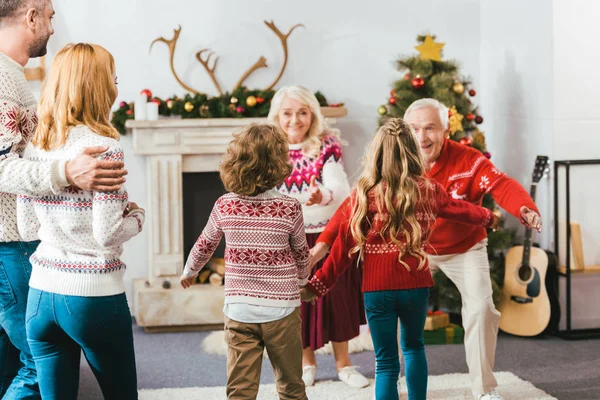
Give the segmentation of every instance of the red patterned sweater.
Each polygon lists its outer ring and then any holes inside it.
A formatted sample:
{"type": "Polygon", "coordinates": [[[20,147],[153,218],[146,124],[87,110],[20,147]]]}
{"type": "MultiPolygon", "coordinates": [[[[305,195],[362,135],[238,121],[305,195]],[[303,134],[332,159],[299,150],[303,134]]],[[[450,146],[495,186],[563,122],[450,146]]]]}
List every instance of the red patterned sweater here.
{"type": "MultiPolygon", "coordinates": [[[[420,258],[406,254],[401,259],[408,265],[408,269],[398,261],[399,249],[395,244],[383,240],[379,232],[383,223],[390,215],[378,212],[374,193],[369,195],[369,210],[367,216],[371,226],[364,245],[363,274],[362,288],[364,292],[387,290],[398,290],[433,286],[433,281],[428,266],[428,261],[419,269],[420,258]]],[[[422,227],[422,243],[426,242],[437,216],[484,227],[492,226],[493,214],[490,210],[462,201],[454,199],[446,193],[443,187],[433,181],[425,179],[419,184],[423,201],[415,206],[417,219],[422,227]],[[431,210],[431,215],[423,211],[427,209],[431,210]]],[[[321,297],[331,289],[338,277],[350,266],[357,253],[350,257],[347,252],[356,244],[350,232],[349,223],[352,216],[354,196],[350,196],[335,214],[340,220],[339,229],[330,253],[322,268],[318,270],[306,286],[321,297]]],[[[399,237],[401,244],[403,239],[399,237]]]]}
{"type": "Polygon", "coordinates": [[[224,234],[226,243],[225,256],[225,303],[241,303],[277,307],[296,307],[300,305],[299,287],[305,284],[309,274],[308,261],[308,246],[306,240],[301,206],[297,200],[281,194],[274,189],[255,196],[241,196],[231,193],[222,196],[216,201],[206,226],[191,251],[186,263],[184,274],[188,276],[195,276],[209,260],[224,234]]]}
{"type": "MultiPolygon", "coordinates": [[[[448,139],[444,143],[440,156],[428,173],[428,177],[441,184],[444,188],[453,198],[467,201],[477,205],[481,205],[484,194],[490,193],[498,204],[511,214],[520,219],[520,207],[525,206],[539,213],[537,207],[523,187],[516,181],[498,170],[482,153],[475,149],[448,139]]],[[[442,255],[463,253],[485,238],[487,233],[484,227],[475,225],[467,225],[461,222],[440,217],[436,221],[426,246],[427,253],[433,255],[442,255]]],[[[320,236],[318,241],[325,242],[331,246],[337,234],[339,223],[337,213],[320,236]]]]}

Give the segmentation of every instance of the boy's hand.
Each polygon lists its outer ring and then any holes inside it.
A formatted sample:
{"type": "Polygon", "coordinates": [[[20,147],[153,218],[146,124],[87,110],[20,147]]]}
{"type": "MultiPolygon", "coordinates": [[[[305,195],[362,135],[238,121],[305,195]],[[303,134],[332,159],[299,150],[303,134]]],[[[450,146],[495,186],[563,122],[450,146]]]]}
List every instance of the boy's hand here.
{"type": "Polygon", "coordinates": [[[300,291],[300,296],[302,301],[307,302],[313,302],[316,300],[317,296],[317,295],[313,293],[313,292],[306,288],[301,288],[300,291]]]}
{"type": "Polygon", "coordinates": [[[193,285],[197,276],[197,274],[191,275],[191,276],[184,273],[184,274],[181,275],[180,279],[180,283],[183,288],[186,289],[193,285]]]}

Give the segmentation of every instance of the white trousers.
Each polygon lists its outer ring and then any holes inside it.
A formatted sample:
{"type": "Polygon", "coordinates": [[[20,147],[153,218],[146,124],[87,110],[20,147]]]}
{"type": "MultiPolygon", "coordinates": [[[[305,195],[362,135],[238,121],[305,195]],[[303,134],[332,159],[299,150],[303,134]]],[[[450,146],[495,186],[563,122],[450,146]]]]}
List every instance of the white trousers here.
{"type": "Polygon", "coordinates": [[[487,251],[487,240],[486,238],[464,253],[439,256],[429,255],[430,268],[433,274],[439,269],[457,286],[462,298],[462,320],[465,331],[464,343],[467,363],[472,384],[473,395],[477,396],[492,391],[497,385],[493,372],[500,315],[493,303],[492,288],[487,251]]]}

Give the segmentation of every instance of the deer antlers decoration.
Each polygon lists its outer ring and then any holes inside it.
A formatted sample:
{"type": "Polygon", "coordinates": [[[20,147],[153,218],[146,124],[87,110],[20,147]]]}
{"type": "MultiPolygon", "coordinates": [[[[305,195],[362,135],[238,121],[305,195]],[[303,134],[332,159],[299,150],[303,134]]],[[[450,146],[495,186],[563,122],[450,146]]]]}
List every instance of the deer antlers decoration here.
{"type": "MultiPolygon", "coordinates": [[[[162,42],[168,45],[170,56],[170,65],[172,73],[179,84],[186,90],[195,94],[205,94],[196,90],[184,83],[177,74],[174,67],[174,56],[175,50],[181,31],[181,25],[176,29],[174,29],[174,35],[172,39],[167,39],[160,37],[151,42],[150,51],[156,42],[162,42]]],[[[197,60],[201,63],[209,75],[217,90],[220,96],[223,94],[221,87],[216,78],[215,71],[219,57],[217,54],[209,49],[203,49],[196,53],[197,60]],[[203,57],[207,51],[209,53],[203,57]]],[[[288,54],[287,39],[294,29],[305,25],[299,24],[295,25],[284,35],[275,25],[273,21],[264,21],[265,24],[277,35],[281,42],[284,54],[284,60],[278,75],[272,83],[263,90],[269,90],[273,88],[281,78],[288,62],[288,54]]],[[[267,67],[267,61],[265,57],[261,56],[242,76],[235,86],[233,91],[239,88],[250,75],[258,69],[267,67]]]]}

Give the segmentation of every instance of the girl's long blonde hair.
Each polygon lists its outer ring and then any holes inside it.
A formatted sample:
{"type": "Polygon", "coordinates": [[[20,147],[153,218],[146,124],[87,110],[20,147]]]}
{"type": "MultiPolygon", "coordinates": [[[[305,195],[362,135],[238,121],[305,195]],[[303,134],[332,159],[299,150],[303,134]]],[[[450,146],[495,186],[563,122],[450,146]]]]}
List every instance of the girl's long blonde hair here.
{"type": "Polygon", "coordinates": [[[70,128],[79,125],[85,125],[98,135],[119,139],[119,132],[109,123],[110,110],[115,101],[118,94],[114,75],[115,71],[114,58],[108,51],[99,45],[83,43],[67,45],[57,53],[53,61],[48,75],[43,85],[38,114],[38,123],[32,143],[37,147],[46,150],[52,150],[60,147],[65,144],[70,128]]]}
{"type": "Polygon", "coordinates": [[[422,192],[420,188],[426,182],[424,176],[426,169],[416,138],[410,126],[400,118],[391,118],[379,129],[366,152],[364,169],[356,185],[356,201],[354,201],[352,217],[350,221],[350,231],[357,245],[350,250],[350,254],[358,252],[361,258],[369,231],[375,223],[378,234],[387,242],[397,246],[399,250],[398,261],[408,269],[411,268],[401,259],[405,253],[421,259],[418,270],[425,266],[426,254],[422,248],[422,228],[417,218],[417,211],[426,213],[425,217],[429,222],[433,216],[428,200],[423,193],[429,193],[428,189],[422,192]],[[381,221],[370,221],[368,216],[369,212],[369,197],[376,202],[378,215],[384,219],[381,221]]]}

